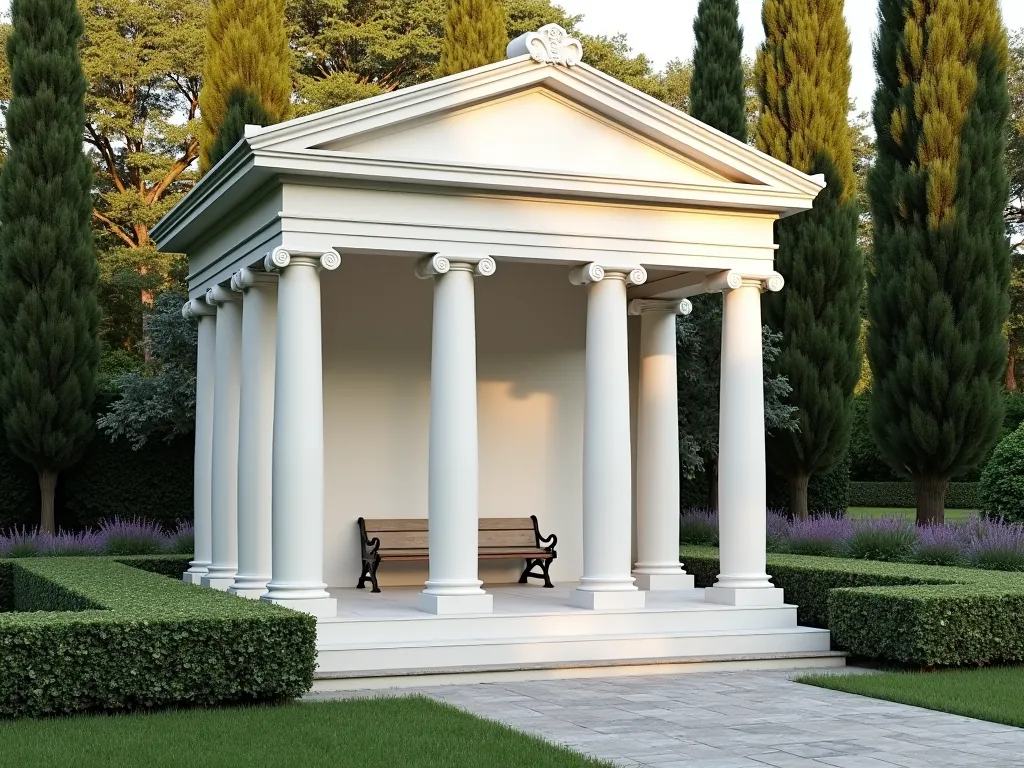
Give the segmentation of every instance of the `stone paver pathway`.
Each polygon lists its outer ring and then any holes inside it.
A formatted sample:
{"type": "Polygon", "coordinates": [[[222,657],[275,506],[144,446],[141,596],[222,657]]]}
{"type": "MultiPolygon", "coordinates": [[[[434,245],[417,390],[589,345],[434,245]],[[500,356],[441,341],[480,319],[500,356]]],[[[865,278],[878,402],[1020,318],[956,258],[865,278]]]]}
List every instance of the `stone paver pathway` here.
{"type": "MultiPolygon", "coordinates": [[[[1024,765],[1024,730],[790,682],[793,673],[771,671],[558,680],[460,685],[394,691],[394,695],[420,693],[624,766],[644,766],[652,768],[866,768],[1010,768],[1024,765]]],[[[310,698],[343,698],[353,693],[317,694],[310,698]]]]}

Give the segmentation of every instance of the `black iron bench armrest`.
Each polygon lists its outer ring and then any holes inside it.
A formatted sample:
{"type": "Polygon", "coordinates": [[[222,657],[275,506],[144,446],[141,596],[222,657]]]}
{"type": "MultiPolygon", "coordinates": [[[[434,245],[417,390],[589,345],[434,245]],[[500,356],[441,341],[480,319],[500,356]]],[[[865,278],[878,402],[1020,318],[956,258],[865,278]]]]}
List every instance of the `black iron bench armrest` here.
{"type": "Polygon", "coordinates": [[[557,543],[557,537],[554,533],[546,537],[542,536],[539,530],[539,523],[536,515],[531,515],[531,519],[533,523],[537,547],[554,554],[557,543]]]}
{"type": "Polygon", "coordinates": [[[371,538],[366,534],[364,518],[361,517],[357,520],[361,537],[361,543],[364,558],[368,557],[371,558],[376,554],[380,547],[380,539],[376,537],[371,538]]]}

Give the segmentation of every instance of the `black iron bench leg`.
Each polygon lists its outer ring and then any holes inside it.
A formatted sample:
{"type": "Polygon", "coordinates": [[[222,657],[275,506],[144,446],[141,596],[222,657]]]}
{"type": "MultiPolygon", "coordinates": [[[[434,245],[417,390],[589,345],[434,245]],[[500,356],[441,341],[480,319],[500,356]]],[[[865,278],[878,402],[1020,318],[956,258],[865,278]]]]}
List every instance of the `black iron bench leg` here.
{"type": "Polygon", "coordinates": [[[365,582],[370,580],[369,567],[367,561],[363,560],[362,563],[362,571],[355,588],[360,589],[365,589],[365,582]]]}
{"type": "Polygon", "coordinates": [[[544,586],[546,588],[555,588],[549,577],[549,568],[554,559],[547,559],[539,562],[543,570],[544,586]]]}
{"type": "Polygon", "coordinates": [[[380,555],[376,555],[370,567],[370,572],[369,576],[372,583],[372,593],[381,593],[377,580],[377,569],[381,561],[380,555]]]}
{"type": "Polygon", "coordinates": [[[554,586],[549,577],[549,568],[553,559],[541,559],[530,559],[526,561],[526,567],[523,572],[518,583],[523,584],[528,583],[528,578],[544,579],[544,588],[553,588],[554,586]],[[534,568],[541,568],[541,573],[534,572],[534,568]]]}

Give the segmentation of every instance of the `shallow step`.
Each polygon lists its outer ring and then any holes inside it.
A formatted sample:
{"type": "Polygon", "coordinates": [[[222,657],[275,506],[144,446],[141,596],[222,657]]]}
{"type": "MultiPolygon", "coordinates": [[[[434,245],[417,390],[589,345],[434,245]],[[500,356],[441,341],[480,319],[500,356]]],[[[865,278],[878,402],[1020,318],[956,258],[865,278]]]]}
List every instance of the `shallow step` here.
{"type": "Polygon", "coordinates": [[[739,630],[591,636],[479,638],[465,638],[458,641],[435,642],[412,638],[402,641],[379,644],[358,643],[318,646],[318,676],[361,676],[374,672],[380,674],[421,674],[426,670],[452,672],[467,669],[512,665],[519,668],[541,664],[564,664],[622,663],[623,659],[653,663],[659,660],[790,653],[827,653],[831,650],[828,631],[799,627],[781,629],[739,630]]]}

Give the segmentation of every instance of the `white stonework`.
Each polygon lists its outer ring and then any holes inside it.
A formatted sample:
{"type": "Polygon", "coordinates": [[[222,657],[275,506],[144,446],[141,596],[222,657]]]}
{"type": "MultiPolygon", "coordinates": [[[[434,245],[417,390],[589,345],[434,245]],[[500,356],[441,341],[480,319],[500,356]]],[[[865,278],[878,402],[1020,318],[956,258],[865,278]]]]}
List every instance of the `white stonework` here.
{"type": "Polygon", "coordinates": [[[322,628],[345,622],[344,638],[322,633],[320,661],[358,670],[406,670],[417,664],[554,664],[706,653],[825,652],[828,635],[803,632],[765,571],[765,502],[760,293],[785,284],[774,268],[776,221],[809,209],[824,184],[589,67],[578,42],[551,25],[511,42],[505,61],[271,126],[253,128],[151,231],[161,251],[188,254],[190,302],[183,311],[199,324],[195,485],[196,556],[184,578],[315,614],[322,628]],[[713,589],[695,590],[678,557],[678,457],[675,323],[693,295],[724,293],[720,477],[721,572],[713,589]],[[557,589],[517,585],[523,560],[477,558],[480,519],[531,517],[558,541],[550,572],[557,589]],[[377,573],[384,594],[353,590],[361,570],[357,518],[429,519],[429,545],[421,561],[383,563],[377,573]],[[398,588],[409,588],[401,616],[385,616],[398,588]],[[515,610],[499,605],[507,589],[516,589],[515,610]]]}
{"type": "Polygon", "coordinates": [[[508,44],[506,54],[509,59],[529,54],[533,60],[539,63],[561,64],[567,66],[576,66],[582,62],[583,50],[581,42],[577,39],[570,37],[564,28],[556,24],[549,24],[534,32],[525,33],[508,44]]]}

